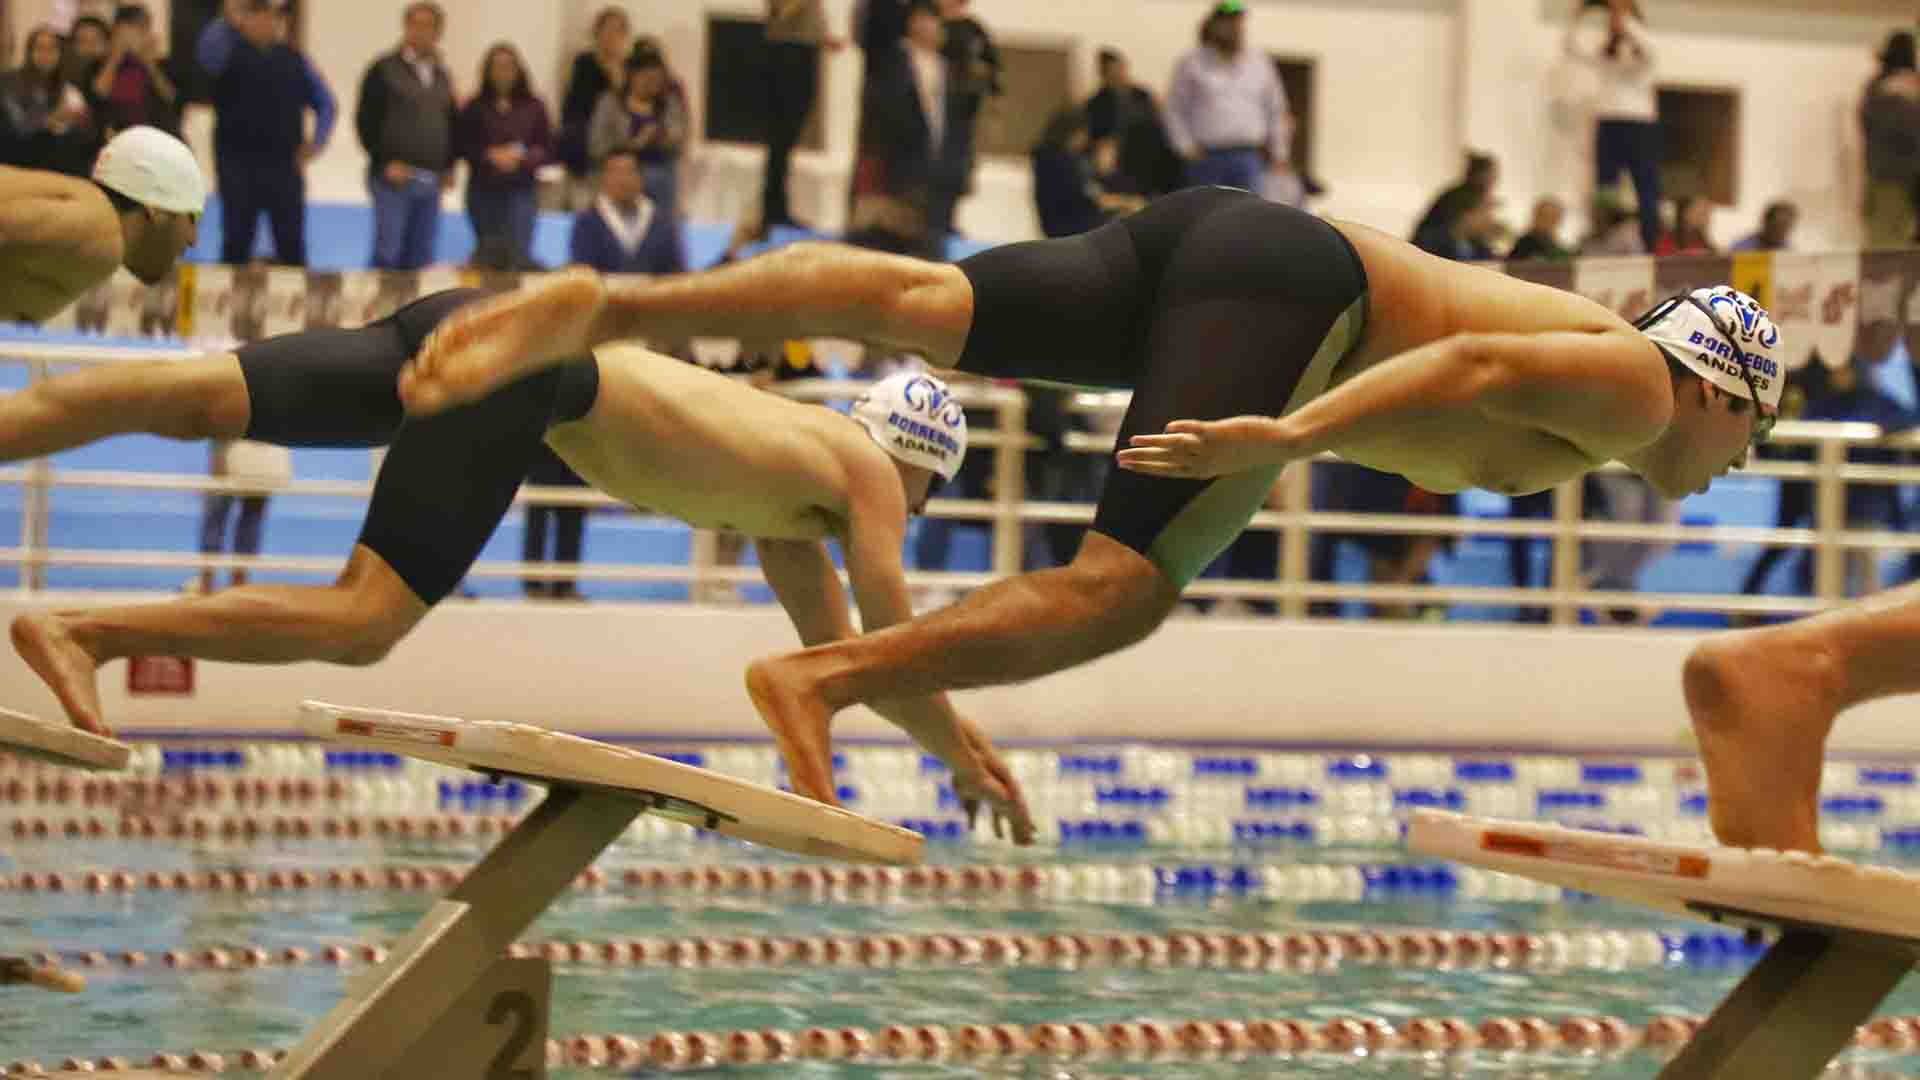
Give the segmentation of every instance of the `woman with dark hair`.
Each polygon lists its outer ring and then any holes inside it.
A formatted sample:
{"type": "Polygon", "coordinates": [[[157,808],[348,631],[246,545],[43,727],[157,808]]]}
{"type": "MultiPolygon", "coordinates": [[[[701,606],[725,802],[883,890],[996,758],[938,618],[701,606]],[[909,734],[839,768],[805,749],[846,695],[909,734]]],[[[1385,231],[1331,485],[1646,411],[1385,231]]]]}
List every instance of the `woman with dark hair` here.
{"type": "Polygon", "coordinates": [[[1920,73],[1916,73],[1916,41],[1912,31],[1897,31],[1889,36],[1879,55],[1880,70],[1866,87],[1859,113],[1864,139],[1867,180],[1863,212],[1867,248],[1904,247],[1914,243],[1916,228],[1915,184],[1920,182],[1920,73]]]}
{"type": "Polygon", "coordinates": [[[82,94],[63,74],[63,39],[56,30],[43,25],[27,34],[21,67],[0,77],[0,164],[85,175],[91,167],[92,143],[89,112],[82,94]]]}
{"type": "Polygon", "coordinates": [[[1631,178],[1639,210],[1642,241],[1649,251],[1659,242],[1661,132],[1654,79],[1655,56],[1636,0],[1586,0],[1570,22],[1564,48],[1571,59],[1592,68],[1599,81],[1594,149],[1596,188],[1613,188],[1623,172],[1631,178]]]}
{"type": "Polygon", "coordinates": [[[646,195],[662,213],[677,213],[677,165],[687,137],[687,117],[678,97],[672,91],[664,58],[656,51],[638,52],[629,62],[626,79],[619,93],[605,94],[595,112],[588,136],[589,158],[595,166],[617,147],[633,148],[641,162],[646,195]]]}
{"type": "Polygon", "coordinates": [[[588,134],[595,111],[601,99],[624,84],[625,68],[632,42],[631,22],[623,8],[607,6],[597,14],[592,25],[593,47],[582,51],[574,58],[561,108],[559,154],[575,181],[585,180],[590,170],[588,134]]]}
{"type": "Polygon", "coordinates": [[[546,104],[533,93],[524,63],[513,45],[502,42],[490,47],[480,67],[480,88],[459,116],[456,138],[458,153],[469,165],[467,209],[480,246],[510,254],[524,266],[531,266],[531,250],[537,206],[536,191],[537,171],[551,156],[551,130],[546,104]]]}

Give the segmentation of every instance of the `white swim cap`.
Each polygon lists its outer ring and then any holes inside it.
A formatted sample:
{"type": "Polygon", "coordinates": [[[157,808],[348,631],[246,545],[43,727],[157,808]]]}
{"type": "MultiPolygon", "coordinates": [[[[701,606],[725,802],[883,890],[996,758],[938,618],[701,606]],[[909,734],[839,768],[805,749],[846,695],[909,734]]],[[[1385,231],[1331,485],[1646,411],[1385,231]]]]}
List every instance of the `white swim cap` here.
{"type": "Polygon", "coordinates": [[[1777,358],[1781,335],[1766,311],[1751,297],[1726,285],[1672,297],[1642,316],[1635,324],[1668,356],[1716,386],[1740,398],[1750,398],[1767,411],[1778,410],[1785,381],[1777,358]]]}
{"type": "Polygon", "coordinates": [[[208,188],[196,157],[186,143],[152,126],[136,126],[119,133],[101,149],[91,176],[96,182],[142,205],[157,210],[196,215],[203,212],[208,188]]]}
{"type": "Polygon", "coordinates": [[[852,415],[884,450],[901,462],[930,470],[950,482],[959,471],[968,443],[965,411],[944,382],[924,373],[900,372],[872,384],[852,406],[852,415]]]}

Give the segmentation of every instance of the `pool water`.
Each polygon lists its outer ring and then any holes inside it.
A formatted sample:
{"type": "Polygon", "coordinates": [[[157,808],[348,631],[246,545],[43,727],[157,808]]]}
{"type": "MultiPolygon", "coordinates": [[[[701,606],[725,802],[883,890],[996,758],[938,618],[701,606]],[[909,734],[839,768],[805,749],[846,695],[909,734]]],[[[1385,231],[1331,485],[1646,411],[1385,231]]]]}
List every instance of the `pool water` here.
{"type": "MultiPolygon", "coordinates": [[[[1366,957],[1251,966],[1186,958],[1012,962],[998,957],[860,965],[557,964],[550,1035],[786,1028],[1070,1022],[1376,1018],[1398,1027],[1414,1017],[1615,1016],[1640,1027],[1658,1016],[1707,1014],[1752,962],[1735,935],[1613,903],[1412,858],[1396,848],[1390,827],[1366,845],[1338,839],[1345,827],[1315,818],[1309,843],[1271,817],[1282,839],[1193,839],[1202,814],[1251,826],[1246,807],[1326,810],[1394,794],[1395,777],[1434,772],[1433,759],[1369,759],[1368,774],[1341,773],[1339,756],[1259,755],[1252,775],[1195,768],[1196,753],[1116,749],[1119,770],[1087,776],[1062,754],[1018,751],[1015,762],[1058,843],[1021,851],[990,840],[930,843],[932,864],[1044,869],[1039,888],[694,888],[625,874],[635,868],[771,866],[784,874],[812,864],[652,823],[601,857],[605,883],[566,895],[524,937],[529,942],[903,936],[1194,935],[1442,929],[1458,934],[1542,934],[1562,955],[1505,962],[1366,957]]],[[[0,765],[0,871],[12,886],[0,902],[0,945],[10,952],[55,951],[72,967],[88,953],[146,953],[147,967],[94,969],[83,997],[0,990],[0,1062],[68,1058],[289,1046],[342,995],[344,980],[366,965],[313,962],[233,970],[173,970],[159,959],[171,950],[309,949],[392,942],[430,907],[435,889],[326,887],[328,869],[470,865],[487,842],[412,837],[219,839],[222,816],[473,814],[523,810],[535,793],[502,806],[502,793],[423,765],[319,760],[317,748],[275,744],[192,765],[146,753],[134,772],[150,780],[287,780],[301,771],[339,782],[337,799],[173,802],[149,789],[138,813],[201,816],[208,839],[63,836],[62,823],[134,813],[128,795],[58,803],[43,774],[0,765]],[[142,887],[93,895],[76,884],[86,871],[251,871],[260,877],[299,869],[319,878],[314,888],[208,892],[142,887]],[[23,875],[68,874],[64,892],[20,888],[23,875]],[[36,817],[53,836],[32,837],[36,817]]],[[[1210,1060],[785,1063],[712,1067],[715,1076],[1653,1076],[1662,1060],[1651,1051],[1470,1052],[1445,1056],[1399,1051],[1210,1060]]],[[[868,812],[947,831],[937,770],[890,790],[900,762],[863,763],[855,750],[842,782],[865,793],[868,812]]],[[[1594,781],[1610,806],[1638,806],[1644,832],[1687,830],[1685,773],[1649,762],[1634,784],[1594,781]]],[[[1570,766],[1518,758],[1501,796],[1534,806],[1570,766]]],[[[1881,793],[1878,860],[1901,864],[1897,817],[1907,811],[1905,787],[1881,793]]],[[[705,763],[761,779],[778,779],[766,749],[709,750],[705,763]]],[[[1867,1075],[1920,1074],[1920,1058],[1856,1048],[1842,1059],[1867,1075]]],[[[1920,983],[1897,992],[1885,1011],[1920,1015],[1920,983]]]]}

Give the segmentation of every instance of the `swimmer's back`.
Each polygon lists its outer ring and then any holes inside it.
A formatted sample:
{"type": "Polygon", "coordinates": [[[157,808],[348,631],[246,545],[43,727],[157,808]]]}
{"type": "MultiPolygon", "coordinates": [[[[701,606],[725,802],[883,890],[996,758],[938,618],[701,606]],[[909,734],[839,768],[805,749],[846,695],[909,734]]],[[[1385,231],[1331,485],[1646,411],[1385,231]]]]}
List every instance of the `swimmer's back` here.
{"type": "Polygon", "coordinates": [[[1354,222],[1330,221],[1355,247],[1364,265],[1370,292],[1372,316],[1360,346],[1346,359],[1335,379],[1339,381],[1399,353],[1457,333],[1527,333],[1629,329],[1629,324],[1602,305],[1574,293],[1512,277],[1491,266],[1481,266],[1435,257],[1400,239],[1354,222]]]}
{"type": "Polygon", "coordinates": [[[123,259],[121,225],[110,201],[91,181],[44,171],[0,166],[0,320],[38,322],[52,317],[110,276],[123,259]]]}

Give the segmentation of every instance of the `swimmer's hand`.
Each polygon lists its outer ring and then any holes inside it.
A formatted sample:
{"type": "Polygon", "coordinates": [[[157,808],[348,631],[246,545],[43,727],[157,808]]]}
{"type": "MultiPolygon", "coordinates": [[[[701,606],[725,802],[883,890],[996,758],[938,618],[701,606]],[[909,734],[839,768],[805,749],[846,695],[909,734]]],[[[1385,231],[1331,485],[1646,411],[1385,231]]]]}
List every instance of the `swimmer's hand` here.
{"type": "Polygon", "coordinates": [[[1282,420],[1269,417],[1243,416],[1213,421],[1177,420],[1169,423],[1162,434],[1132,436],[1128,448],[1117,451],[1117,462],[1123,469],[1149,475],[1185,478],[1204,478],[1226,475],[1264,466],[1286,464],[1299,454],[1289,426],[1282,420]]]}
{"type": "Polygon", "coordinates": [[[966,718],[958,718],[955,731],[962,748],[960,761],[948,761],[954,772],[953,787],[967,814],[970,830],[983,804],[991,811],[995,837],[1010,837],[1018,845],[1025,846],[1034,843],[1037,829],[1018,782],[985,734],[966,718]]]}

